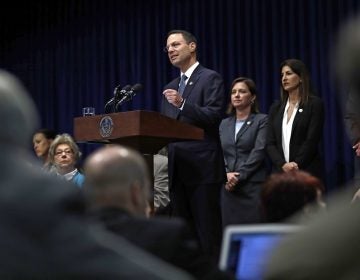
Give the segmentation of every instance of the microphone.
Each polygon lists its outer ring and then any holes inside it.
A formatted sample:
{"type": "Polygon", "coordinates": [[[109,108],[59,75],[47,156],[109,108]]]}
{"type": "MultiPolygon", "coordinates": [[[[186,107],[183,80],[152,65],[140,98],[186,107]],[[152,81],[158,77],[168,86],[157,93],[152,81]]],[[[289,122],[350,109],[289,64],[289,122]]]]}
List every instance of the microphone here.
{"type": "Polygon", "coordinates": [[[117,90],[114,94],[115,95],[115,99],[118,100],[124,96],[130,89],[131,91],[131,85],[127,84],[129,85],[124,86],[121,90],[117,90]]]}
{"type": "Polygon", "coordinates": [[[129,94],[133,96],[132,97],[136,95],[136,91],[137,92],[142,90],[142,85],[139,83],[136,84],[132,87],[131,88],[129,94]]]}
{"type": "Polygon", "coordinates": [[[142,89],[142,85],[138,83],[131,87],[125,94],[118,102],[116,105],[116,110],[125,102],[131,100],[136,94],[136,93],[142,89]]]}
{"type": "MultiPolygon", "coordinates": [[[[105,114],[108,110],[109,106],[114,104],[115,103],[127,93],[131,88],[131,86],[129,85],[124,86],[120,91],[120,85],[118,85],[114,90],[114,97],[109,100],[105,105],[105,114]]],[[[115,110],[112,111],[115,112],[115,110]]]]}
{"type": "Polygon", "coordinates": [[[114,97],[112,98],[106,103],[105,108],[110,105],[110,104],[114,102],[115,98],[116,95],[120,88],[120,86],[119,84],[116,88],[115,86],[114,93],[114,97]]]}
{"type": "Polygon", "coordinates": [[[114,97],[116,94],[118,90],[119,92],[120,86],[121,88],[120,84],[114,88],[114,97]]]}
{"type": "Polygon", "coordinates": [[[116,98],[116,95],[120,88],[120,85],[119,85],[115,87],[114,90],[114,97],[113,97],[105,104],[104,109],[105,113],[107,113],[108,109],[109,106],[113,104],[116,98]]]}

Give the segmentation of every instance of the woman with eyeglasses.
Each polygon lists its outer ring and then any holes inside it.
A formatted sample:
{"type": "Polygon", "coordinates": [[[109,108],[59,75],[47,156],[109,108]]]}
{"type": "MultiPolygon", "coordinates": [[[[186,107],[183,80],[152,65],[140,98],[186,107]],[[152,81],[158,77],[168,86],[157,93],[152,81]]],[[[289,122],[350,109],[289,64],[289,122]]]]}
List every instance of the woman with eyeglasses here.
{"type": "Polygon", "coordinates": [[[70,135],[65,133],[57,136],[52,143],[49,150],[50,159],[55,167],[55,171],[57,175],[64,177],[68,181],[70,181],[77,185],[77,186],[82,187],[84,180],[84,175],[78,170],[76,166],[81,156],[81,153],[77,145],[73,139],[70,135]]]}

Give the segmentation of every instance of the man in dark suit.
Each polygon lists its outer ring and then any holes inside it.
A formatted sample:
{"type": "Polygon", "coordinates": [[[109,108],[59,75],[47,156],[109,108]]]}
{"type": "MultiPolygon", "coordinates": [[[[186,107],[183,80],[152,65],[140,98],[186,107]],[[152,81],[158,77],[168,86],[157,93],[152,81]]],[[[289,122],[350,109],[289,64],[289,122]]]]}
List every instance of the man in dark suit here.
{"type": "Polygon", "coordinates": [[[167,116],[198,127],[204,129],[205,136],[203,140],[172,143],[169,147],[169,176],[170,198],[173,214],[187,220],[200,239],[202,247],[206,253],[216,258],[218,254],[221,241],[221,220],[219,199],[221,186],[226,179],[224,163],[218,132],[219,126],[224,113],[226,99],[224,91],[223,81],[220,75],[214,71],[206,68],[199,64],[196,54],[197,46],[196,38],[189,32],[182,30],[174,30],[168,33],[166,48],[170,62],[180,70],[182,78],[178,77],[164,87],[162,105],[162,113],[167,116]]]}
{"type": "Polygon", "coordinates": [[[184,222],[178,219],[172,219],[157,217],[145,218],[150,192],[150,181],[146,163],[139,153],[131,149],[120,146],[103,147],[90,155],[85,163],[85,185],[84,190],[88,199],[91,217],[103,223],[108,230],[121,236],[138,246],[164,260],[189,272],[198,279],[230,279],[227,275],[217,270],[217,265],[201,254],[197,240],[192,237],[184,222]]]}
{"type": "MultiPolygon", "coordinates": [[[[62,180],[51,177],[35,165],[35,159],[29,155],[31,137],[38,123],[38,117],[34,104],[19,81],[9,73],[0,70],[0,111],[1,125],[0,140],[1,144],[0,179],[0,279],[172,279],[179,276],[179,271],[171,267],[150,255],[136,248],[124,240],[109,234],[97,226],[87,223],[85,217],[83,200],[77,188],[62,180]]],[[[190,279],[180,272],[180,279],[190,279]]]]}

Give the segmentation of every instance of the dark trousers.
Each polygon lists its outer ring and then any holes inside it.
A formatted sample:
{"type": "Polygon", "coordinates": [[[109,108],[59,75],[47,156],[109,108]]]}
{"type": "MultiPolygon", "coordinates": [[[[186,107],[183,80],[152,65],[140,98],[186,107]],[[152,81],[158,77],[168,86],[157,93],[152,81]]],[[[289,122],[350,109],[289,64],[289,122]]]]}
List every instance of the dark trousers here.
{"type": "Polygon", "coordinates": [[[170,190],[171,210],[173,216],[181,217],[187,221],[189,226],[194,232],[198,238],[201,246],[205,254],[209,255],[217,263],[220,252],[222,233],[221,215],[220,206],[220,192],[221,184],[189,185],[179,182],[172,185],[170,190]]]}

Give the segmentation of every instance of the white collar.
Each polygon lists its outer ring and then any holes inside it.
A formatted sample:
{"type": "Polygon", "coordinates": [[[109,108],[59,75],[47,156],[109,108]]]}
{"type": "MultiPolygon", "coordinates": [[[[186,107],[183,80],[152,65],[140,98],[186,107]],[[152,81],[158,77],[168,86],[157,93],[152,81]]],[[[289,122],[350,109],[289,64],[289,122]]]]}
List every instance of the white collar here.
{"type": "Polygon", "coordinates": [[[74,170],[70,172],[63,175],[59,175],[62,176],[68,181],[72,180],[73,177],[77,174],[78,170],[75,168],[74,170]]]}
{"type": "Polygon", "coordinates": [[[195,69],[199,64],[199,63],[197,60],[185,73],[182,73],[181,71],[180,76],[183,76],[181,75],[185,74],[188,79],[192,74],[195,69]]]}

